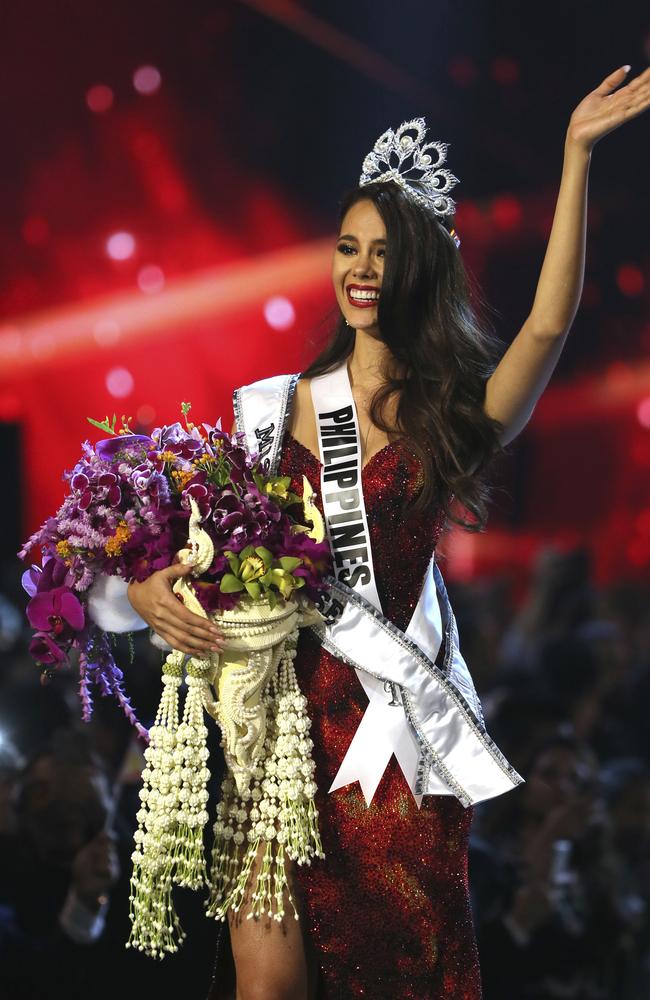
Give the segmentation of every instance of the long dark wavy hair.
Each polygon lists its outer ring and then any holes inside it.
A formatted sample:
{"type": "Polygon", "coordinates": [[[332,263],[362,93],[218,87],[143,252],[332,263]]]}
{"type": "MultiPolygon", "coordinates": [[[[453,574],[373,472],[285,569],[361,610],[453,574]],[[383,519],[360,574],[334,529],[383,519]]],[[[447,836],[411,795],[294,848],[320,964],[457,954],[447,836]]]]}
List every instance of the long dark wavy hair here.
{"type": "MultiPolygon", "coordinates": [[[[379,334],[393,356],[385,380],[371,399],[370,420],[386,434],[397,431],[422,464],[424,485],[409,505],[413,511],[422,513],[435,503],[442,505],[448,519],[474,533],[485,530],[490,489],[488,478],[495,457],[500,450],[499,435],[504,426],[484,413],[485,385],[506,345],[478,317],[470,301],[471,292],[482,306],[484,301],[471,283],[446,221],[407,196],[395,182],[379,182],[350,190],[341,201],[339,223],[354,204],[362,200],[373,201],[386,227],[387,250],[378,309],[379,334]],[[393,393],[398,393],[396,428],[384,420],[384,407],[393,393]],[[454,511],[457,503],[470,512],[471,521],[454,511]]],[[[341,316],[327,345],[300,376],[310,378],[333,370],[352,354],[356,335],[341,316]]]]}

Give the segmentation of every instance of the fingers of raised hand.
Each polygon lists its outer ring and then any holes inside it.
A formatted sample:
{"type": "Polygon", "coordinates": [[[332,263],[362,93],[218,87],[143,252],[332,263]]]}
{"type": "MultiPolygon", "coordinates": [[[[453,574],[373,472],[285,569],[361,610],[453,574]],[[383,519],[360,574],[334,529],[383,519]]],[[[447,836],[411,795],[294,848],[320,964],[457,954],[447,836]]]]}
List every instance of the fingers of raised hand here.
{"type": "Polygon", "coordinates": [[[595,90],[596,94],[606,95],[612,92],[624,82],[628,76],[628,72],[625,72],[623,67],[619,67],[611,73],[606,76],[595,90]]]}
{"type": "Polygon", "coordinates": [[[619,89],[616,93],[611,95],[611,100],[622,103],[626,111],[634,108],[637,112],[647,105],[650,99],[650,66],[644,72],[619,89]]]}

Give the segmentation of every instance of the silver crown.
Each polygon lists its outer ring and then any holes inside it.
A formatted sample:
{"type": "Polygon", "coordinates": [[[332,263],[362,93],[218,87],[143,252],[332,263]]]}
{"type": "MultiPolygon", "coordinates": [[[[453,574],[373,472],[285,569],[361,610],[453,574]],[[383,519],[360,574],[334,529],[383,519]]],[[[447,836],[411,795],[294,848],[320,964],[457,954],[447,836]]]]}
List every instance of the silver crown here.
{"type": "MultiPolygon", "coordinates": [[[[427,128],[424,118],[415,118],[402,124],[396,131],[389,129],[381,135],[364,161],[359,182],[360,186],[378,182],[394,181],[411,197],[418,203],[432,210],[441,218],[455,214],[456,204],[447,193],[459,180],[446,168],[442,167],[450,144],[438,141],[421,144],[426,134],[427,128]],[[416,180],[425,190],[417,189],[411,185],[416,180]],[[434,161],[433,152],[437,154],[434,161]]],[[[458,246],[460,241],[454,237],[458,246]]]]}

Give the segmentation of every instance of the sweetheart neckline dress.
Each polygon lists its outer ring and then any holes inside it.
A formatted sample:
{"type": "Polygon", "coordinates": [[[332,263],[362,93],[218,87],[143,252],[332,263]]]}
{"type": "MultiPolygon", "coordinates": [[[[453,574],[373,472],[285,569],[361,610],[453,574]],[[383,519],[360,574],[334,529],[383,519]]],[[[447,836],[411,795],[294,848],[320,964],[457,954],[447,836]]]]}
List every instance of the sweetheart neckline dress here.
{"type": "MultiPolygon", "coordinates": [[[[325,858],[294,868],[302,924],[319,965],[317,1000],[481,1000],[481,980],[468,883],[468,844],[473,808],[464,808],[453,795],[425,795],[419,810],[396,758],[392,756],[369,807],[357,781],[329,794],[329,789],[369,702],[354,669],[325,650],[310,629],[301,629],[294,664],[300,688],[308,701],[317,785],[316,803],[325,858]]],[[[397,439],[376,452],[361,470],[378,592],[384,614],[400,628],[406,628],[418,599],[421,582],[445,521],[441,506],[419,515],[402,513],[402,502],[423,487],[420,461],[397,439]]],[[[311,483],[321,514],[320,481],[321,463],[310,450],[285,430],[277,475],[291,476],[291,490],[301,496],[303,473],[311,483]]],[[[218,961],[210,999],[220,1000],[228,995],[218,991],[221,965],[218,961]]]]}

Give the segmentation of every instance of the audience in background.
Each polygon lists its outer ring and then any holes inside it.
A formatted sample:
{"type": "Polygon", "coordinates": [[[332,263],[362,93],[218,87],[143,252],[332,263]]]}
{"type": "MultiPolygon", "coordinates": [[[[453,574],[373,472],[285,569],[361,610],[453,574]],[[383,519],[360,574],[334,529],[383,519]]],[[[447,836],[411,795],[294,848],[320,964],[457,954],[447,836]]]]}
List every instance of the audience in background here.
{"type": "MultiPolygon", "coordinates": [[[[650,587],[630,580],[600,590],[592,582],[588,555],[583,549],[565,553],[549,548],[538,557],[524,606],[513,607],[505,580],[450,586],[464,653],[476,678],[491,735],[527,781],[518,790],[476,807],[470,854],[470,883],[486,1000],[639,1000],[650,995],[650,728],[647,717],[650,700],[650,587]]],[[[178,895],[182,921],[190,936],[178,954],[157,963],[126,949],[130,866],[141,752],[112,703],[98,699],[96,718],[89,727],[79,722],[72,673],[42,689],[36,669],[25,660],[24,639],[15,632],[0,649],[0,996],[15,1000],[46,995],[54,976],[67,998],[140,995],[141,991],[202,997],[210,981],[216,928],[204,915],[198,894],[178,895]]],[[[138,635],[136,662],[127,671],[127,685],[146,725],[152,722],[160,689],[158,652],[138,635]]],[[[215,730],[215,771],[222,763],[215,730]]]]}

